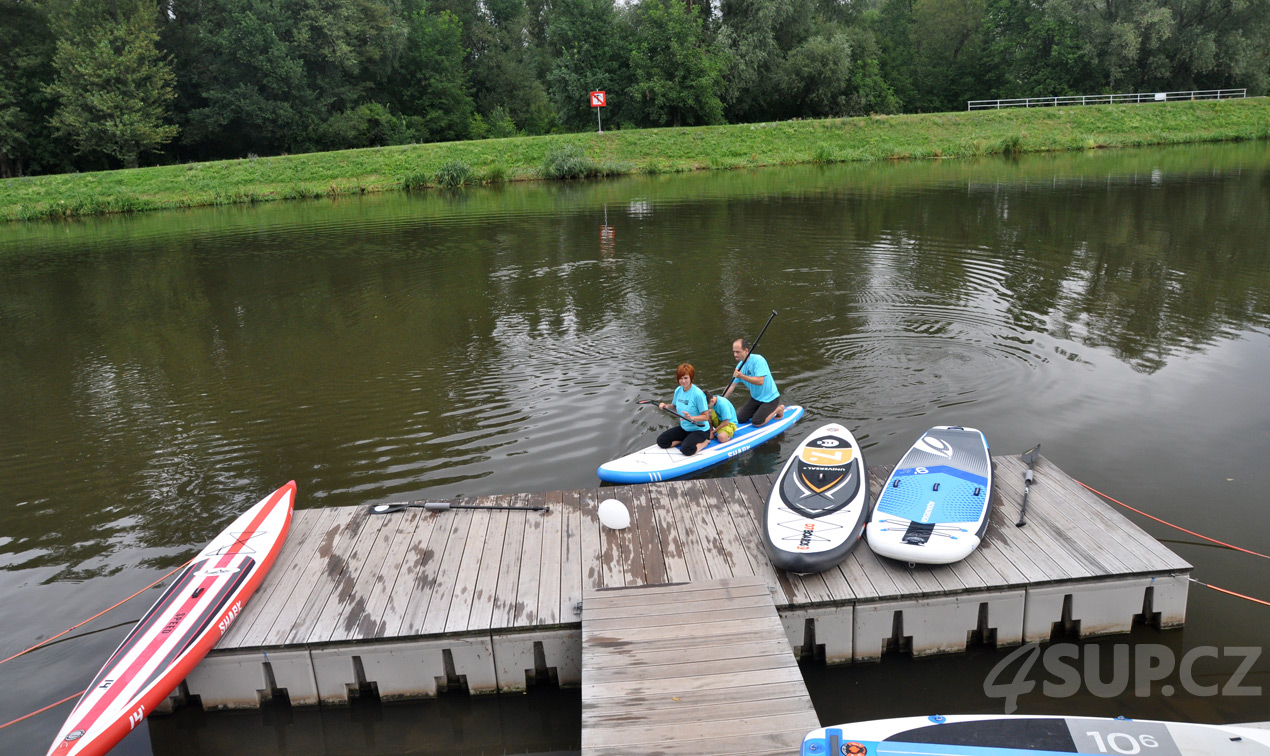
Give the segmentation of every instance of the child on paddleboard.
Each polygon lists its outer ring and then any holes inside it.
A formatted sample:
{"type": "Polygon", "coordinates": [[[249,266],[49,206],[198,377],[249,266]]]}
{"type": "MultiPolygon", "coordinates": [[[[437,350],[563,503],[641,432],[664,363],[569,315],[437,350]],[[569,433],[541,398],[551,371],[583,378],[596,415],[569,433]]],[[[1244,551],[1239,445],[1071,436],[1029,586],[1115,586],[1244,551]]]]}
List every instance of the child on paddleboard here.
{"type": "Polygon", "coordinates": [[[709,421],[711,426],[710,438],[716,438],[720,444],[725,443],[730,440],[737,428],[737,412],[729,400],[706,390],[706,394],[710,413],[709,421]]]}

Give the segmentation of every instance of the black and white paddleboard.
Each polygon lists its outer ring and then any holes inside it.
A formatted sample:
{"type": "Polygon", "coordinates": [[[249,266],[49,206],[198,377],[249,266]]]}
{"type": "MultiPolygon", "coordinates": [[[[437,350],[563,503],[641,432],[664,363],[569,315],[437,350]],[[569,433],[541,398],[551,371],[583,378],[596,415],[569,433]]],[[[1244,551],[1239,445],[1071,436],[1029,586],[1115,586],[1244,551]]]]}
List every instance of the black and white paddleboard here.
{"type": "Polygon", "coordinates": [[[796,573],[820,572],[841,562],[859,541],[869,514],[869,490],[866,464],[858,443],[849,430],[839,423],[831,423],[817,429],[801,442],[784,466],[768,497],[765,514],[764,545],[774,566],[796,573]]]}
{"type": "Polygon", "coordinates": [[[865,536],[871,549],[877,554],[910,563],[947,564],[963,559],[976,549],[987,525],[993,488],[991,459],[985,435],[977,429],[958,426],[937,426],[924,433],[904,455],[878,496],[865,536]]]}
{"type": "Polygon", "coordinates": [[[1270,756],[1270,730],[1244,725],[1211,725],[1118,718],[1008,715],[937,715],[865,721],[814,730],[804,738],[800,756],[1013,756],[1055,756],[1073,754],[1087,754],[1135,756],[1270,756]]]}

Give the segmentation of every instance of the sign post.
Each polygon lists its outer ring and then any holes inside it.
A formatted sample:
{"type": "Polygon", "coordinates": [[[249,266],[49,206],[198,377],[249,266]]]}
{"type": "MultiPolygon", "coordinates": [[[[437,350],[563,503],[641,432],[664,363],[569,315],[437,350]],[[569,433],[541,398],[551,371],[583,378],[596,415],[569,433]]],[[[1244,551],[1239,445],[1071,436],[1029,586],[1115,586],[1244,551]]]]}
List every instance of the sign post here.
{"type": "Polygon", "coordinates": [[[606,95],[605,91],[592,91],[590,94],[590,106],[596,109],[597,119],[598,133],[602,133],[602,128],[601,113],[600,108],[606,107],[606,95]]]}

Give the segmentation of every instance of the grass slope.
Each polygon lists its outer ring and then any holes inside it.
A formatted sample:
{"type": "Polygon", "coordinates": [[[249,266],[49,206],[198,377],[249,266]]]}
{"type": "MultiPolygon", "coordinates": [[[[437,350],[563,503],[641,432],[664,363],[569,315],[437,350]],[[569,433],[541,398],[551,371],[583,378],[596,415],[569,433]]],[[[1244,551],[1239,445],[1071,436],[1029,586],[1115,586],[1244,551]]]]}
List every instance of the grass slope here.
{"type": "Polygon", "coordinates": [[[672,172],[798,164],[934,158],[1270,138],[1270,98],[1236,100],[985,111],[620,131],[401,146],[175,165],[102,172],[18,178],[0,181],[0,219],[11,221],[187,207],[221,205],[422,188],[459,183],[493,183],[561,177],[672,172]]]}

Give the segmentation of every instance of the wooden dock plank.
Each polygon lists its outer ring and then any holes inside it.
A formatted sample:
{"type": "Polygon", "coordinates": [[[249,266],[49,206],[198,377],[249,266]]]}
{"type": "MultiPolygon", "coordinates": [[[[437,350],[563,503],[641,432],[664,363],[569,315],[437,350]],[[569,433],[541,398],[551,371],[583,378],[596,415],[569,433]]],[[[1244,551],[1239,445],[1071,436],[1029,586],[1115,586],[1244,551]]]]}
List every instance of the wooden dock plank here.
{"type": "MultiPolygon", "coordinates": [[[[625,587],[627,583],[627,568],[630,554],[629,533],[624,530],[615,530],[602,525],[599,529],[601,580],[603,586],[612,588],[625,587]]],[[[606,497],[616,499],[629,509],[627,503],[630,499],[629,487],[617,487],[604,493],[610,494],[606,497]]]]}
{"type": "MultiPolygon", "coordinates": [[[[491,510],[486,524],[487,528],[479,557],[479,564],[473,585],[471,602],[464,630],[481,631],[488,629],[491,625],[503,555],[503,546],[510,514],[509,510],[491,510]]],[[[452,612],[453,618],[447,620],[447,633],[452,626],[457,633],[461,612],[452,612]]],[[[499,503],[509,500],[505,496],[499,503]]]]}
{"type": "MultiPolygon", "coordinates": [[[[520,562],[523,557],[523,548],[527,519],[531,512],[519,511],[510,511],[504,534],[501,562],[490,623],[491,629],[514,628],[517,614],[516,599],[520,574],[520,562]]],[[[528,500],[526,495],[510,497],[511,503],[523,506],[528,500]]]]}
{"type": "Polygon", "coordinates": [[[436,521],[435,513],[420,511],[420,517],[407,548],[402,565],[388,595],[379,624],[385,629],[385,633],[375,637],[396,637],[400,632],[401,627],[412,600],[418,600],[417,596],[421,574],[433,557],[428,547],[431,541],[436,521]]]}
{"type": "Polygon", "coordinates": [[[727,573],[717,577],[752,575],[757,574],[751,560],[763,558],[762,554],[749,555],[741,540],[727,504],[718,485],[712,481],[694,480],[687,483],[687,491],[695,497],[705,515],[702,519],[702,524],[713,530],[712,544],[727,566],[727,573]]]}
{"type": "Polygon", "coordinates": [[[580,618],[580,614],[574,612],[574,607],[580,605],[583,599],[583,564],[581,554],[581,536],[582,520],[579,494],[575,491],[563,491],[561,499],[561,545],[562,551],[560,563],[560,601],[558,615],[561,622],[574,622],[580,618]]]}
{"type": "Polygon", "coordinates": [[[754,510],[754,496],[747,495],[747,491],[752,493],[754,489],[745,481],[734,478],[714,479],[723,500],[729,503],[728,510],[742,548],[749,556],[754,574],[764,578],[770,590],[781,592],[782,599],[780,603],[784,603],[784,580],[781,572],[775,568],[765,554],[758,528],[757,516],[754,510]]]}
{"type": "MultiPolygon", "coordinates": [[[[515,609],[511,621],[511,626],[521,627],[532,626],[538,623],[539,608],[538,604],[542,567],[542,547],[544,523],[547,516],[544,512],[526,512],[522,554],[519,566],[520,571],[515,598],[515,609]]],[[[545,498],[541,492],[527,495],[526,506],[544,506],[545,498]]]]}
{"type": "MultiPolygon", "coordinates": [[[[1121,558],[1103,546],[1105,533],[1083,518],[1073,519],[1064,511],[1065,507],[1055,507],[1049,502],[1054,492],[1034,485],[1029,494],[1029,521],[1022,529],[1032,531],[1026,535],[1038,536],[1037,541],[1043,538],[1056,546],[1060,554],[1068,556],[1091,575],[1106,573],[1132,571],[1121,558]]],[[[1022,472],[1025,467],[1020,460],[1010,459],[1001,461],[1004,468],[1017,467],[1016,474],[998,476],[998,483],[1004,495],[1017,504],[1013,509],[1016,513],[1022,500],[1024,484],[1022,472]]]]}
{"type": "Polygon", "coordinates": [[[272,625],[258,635],[258,646],[280,646],[288,644],[288,639],[301,634],[299,630],[307,624],[306,619],[318,601],[324,601],[333,589],[335,579],[343,567],[346,553],[368,520],[370,510],[365,507],[346,507],[340,512],[323,540],[319,543],[315,557],[299,572],[294,588],[287,597],[272,625]]]}
{"type": "Polygon", "coordinates": [[[227,649],[251,646],[257,630],[262,633],[276,620],[278,612],[295,585],[294,574],[307,565],[316,546],[326,535],[337,514],[334,508],[323,508],[316,510],[303,510],[294,512],[290,531],[277,561],[245,609],[241,618],[231,626],[219,643],[218,648],[227,649]]]}
{"type": "MultiPolygon", "coordinates": [[[[543,502],[550,509],[542,515],[543,524],[542,533],[541,556],[542,564],[539,577],[539,593],[536,606],[538,610],[537,625],[554,625],[562,622],[560,608],[563,549],[562,531],[565,514],[562,508],[563,494],[559,491],[544,493],[543,502]]],[[[571,611],[568,616],[571,622],[574,618],[571,611]]]]}
{"type": "Polygon", "coordinates": [[[309,643],[348,639],[364,612],[369,595],[378,581],[382,582],[385,572],[391,569],[394,577],[399,564],[395,563],[390,568],[386,567],[386,558],[399,531],[399,523],[403,520],[409,520],[414,511],[408,510],[402,512],[374,515],[379,521],[380,528],[370,537],[365,537],[351,558],[361,564],[351,564],[341,578],[336,593],[332,595],[308,638],[309,643]]]}
{"type": "Polygon", "coordinates": [[[688,580],[710,580],[712,576],[710,565],[707,561],[705,547],[694,522],[697,515],[694,507],[679,485],[671,483],[657,485],[659,493],[666,499],[674,516],[675,530],[688,571],[688,580]]]}
{"type": "Polygon", "coordinates": [[[356,590],[360,577],[374,561],[373,569],[377,571],[382,565],[382,554],[387,548],[395,529],[390,516],[372,514],[346,558],[346,563],[336,579],[331,593],[314,617],[310,626],[303,635],[292,635],[291,643],[308,643],[325,641],[334,632],[344,612],[357,597],[356,590]],[[380,545],[381,535],[388,530],[388,541],[380,545]]]}
{"type": "Polygon", "coordinates": [[[427,540],[421,543],[421,551],[415,551],[413,579],[408,585],[407,600],[401,613],[400,623],[394,635],[398,636],[417,635],[436,591],[438,567],[452,533],[454,521],[453,513],[434,512],[430,518],[431,524],[427,540]]]}
{"type": "Polygon", "coordinates": [[[680,527],[676,519],[682,515],[676,513],[676,502],[660,490],[655,496],[651,491],[648,497],[650,507],[654,513],[658,538],[662,546],[667,583],[687,582],[691,580],[691,573],[684,542],[680,534],[680,527]]]}
{"type": "Polygon", "coordinates": [[[397,581],[406,572],[407,558],[421,523],[431,515],[421,509],[415,508],[391,515],[395,520],[394,537],[384,557],[381,570],[373,575],[374,583],[365,593],[365,600],[360,612],[351,612],[345,617],[341,638],[355,640],[385,637],[390,620],[386,617],[391,596],[397,581]]]}
{"type": "Polygon", "coordinates": [[[647,486],[639,486],[632,492],[631,503],[631,528],[633,545],[640,555],[639,561],[642,566],[642,577],[641,584],[662,584],[667,582],[667,573],[666,560],[656,522],[656,517],[647,486]]]}
{"type": "Polygon", "coordinates": [[[589,591],[604,587],[602,560],[602,544],[600,532],[601,526],[598,519],[598,503],[605,498],[598,490],[590,489],[580,492],[580,508],[581,552],[580,556],[583,573],[583,596],[589,591]]]}
{"type": "MultiPolygon", "coordinates": [[[[469,525],[454,583],[454,587],[441,632],[451,633],[467,631],[475,598],[482,560],[486,552],[486,544],[491,535],[490,524],[493,515],[500,510],[472,510],[466,516],[469,525]]],[[[477,499],[477,505],[487,506],[492,502],[488,499],[477,499]]]]}

